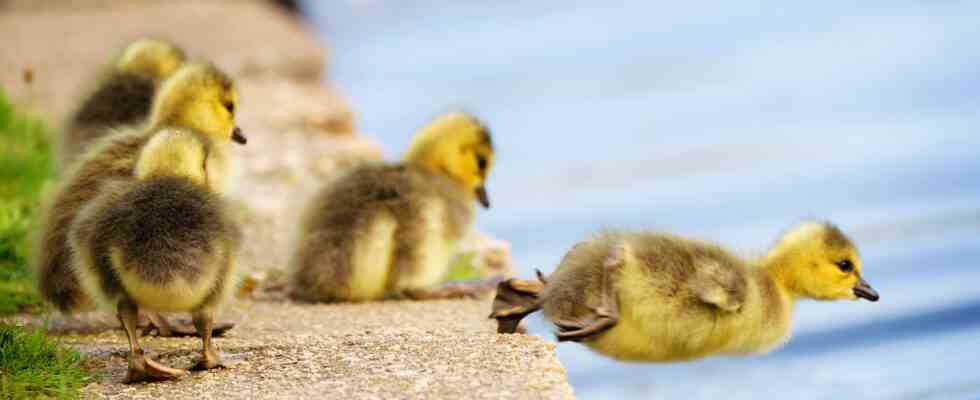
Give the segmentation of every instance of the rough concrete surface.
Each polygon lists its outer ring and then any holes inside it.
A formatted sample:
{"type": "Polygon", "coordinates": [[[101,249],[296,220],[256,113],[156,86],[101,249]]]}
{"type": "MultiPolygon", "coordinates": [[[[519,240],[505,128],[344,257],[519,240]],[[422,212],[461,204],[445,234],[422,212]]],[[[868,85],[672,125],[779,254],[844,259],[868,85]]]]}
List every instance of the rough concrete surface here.
{"type": "MultiPolygon", "coordinates": [[[[86,321],[98,334],[65,334],[62,340],[87,355],[88,367],[104,372],[98,382],[85,388],[85,394],[96,398],[179,399],[345,398],[351,399],[420,398],[521,398],[572,398],[562,367],[554,356],[554,345],[538,338],[524,335],[496,335],[492,321],[486,319],[489,302],[475,300],[392,302],[329,305],[299,304],[276,301],[248,301],[235,304],[225,317],[240,323],[224,337],[215,340],[223,356],[240,362],[231,368],[197,373],[178,381],[130,385],[121,383],[126,367],[126,343],[124,334],[107,317],[98,322],[86,321]]],[[[165,365],[187,368],[199,357],[200,341],[194,337],[181,339],[145,337],[142,345],[165,365]]]]}
{"type": "MultiPolygon", "coordinates": [[[[74,2],[0,1],[0,84],[16,104],[37,112],[57,128],[83,93],[88,90],[99,67],[126,41],[145,35],[167,37],[187,49],[192,58],[208,58],[235,77],[240,91],[239,124],[249,136],[249,145],[232,149],[237,159],[228,196],[240,206],[246,245],[240,257],[239,270],[257,280],[258,291],[230,305],[223,319],[240,323],[216,343],[224,353],[243,362],[231,369],[197,373],[180,381],[130,385],[120,383],[126,368],[126,339],[112,315],[93,313],[72,317],[21,315],[6,319],[18,324],[39,324],[50,317],[50,330],[87,355],[87,366],[101,375],[84,393],[97,398],[203,399],[208,398],[568,398],[573,396],[550,343],[534,337],[495,334],[492,322],[486,319],[490,306],[485,300],[324,305],[296,304],[284,301],[278,287],[265,292],[284,271],[294,225],[308,196],[347,167],[382,158],[379,146],[355,132],[354,113],[336,89],[321,81],[325,53],[304,24],[264,1],[141,1],[90,0],[74,2]]],[[[197,339],[165,339],[146,337],[142,344],[168,366],[190,367],[201,345],[197,339]]],[[[474,233],[464,246],[478,251],[487,268],[506,274],[511,269],[507,243],[474,233]]]]}

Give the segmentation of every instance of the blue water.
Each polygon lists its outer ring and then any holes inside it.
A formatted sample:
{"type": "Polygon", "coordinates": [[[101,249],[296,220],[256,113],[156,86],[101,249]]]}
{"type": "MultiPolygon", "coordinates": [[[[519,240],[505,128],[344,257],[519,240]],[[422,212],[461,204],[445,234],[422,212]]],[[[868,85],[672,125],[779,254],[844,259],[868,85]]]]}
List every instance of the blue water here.
{"type": "MultiPolygon", "coordinates": [[[[831,219],[852,235],[861,248],[867,278],[882,294],[881,302],[802,303],[795,318],[794,337],[786,347],[764,357],[714,358],[690,363],[659,365],[626,364],[602,358],[575,344],[560,344],[558,353],[579,398],[749,398],[980,399],[980,121],[980,2],[830,1],[791,5],[776,1],[708,2],[625,2],[422,0],[412,2],[351,0],[305,3],[306,9],[331,49],[328,77],[352,100],[360,130],[382,142],[390,158],[398,158],[414,129],[442,111],[460,107],[480,115],[492,129],[499,153],[489,185],[493,208],[479,216],[478,227],[511,242],[520,273],[528,276],[535,267],[549,272],[572,243],[603,227],[657,228],[722,242],[746,254],[762,253],[782,230],[804,218],[831,219]]],[[[550,339],[549,327],[533,317],[532,332],[550,339]]]]}

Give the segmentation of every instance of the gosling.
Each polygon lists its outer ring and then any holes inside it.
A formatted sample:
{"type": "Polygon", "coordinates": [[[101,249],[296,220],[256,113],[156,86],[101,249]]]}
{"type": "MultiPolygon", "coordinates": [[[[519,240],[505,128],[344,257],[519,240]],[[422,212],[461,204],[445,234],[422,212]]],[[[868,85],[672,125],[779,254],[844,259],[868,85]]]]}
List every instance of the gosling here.
{"type": "Polygon", "coordinates": [[[398,163],[361,166],[344,175],[318,192],[309,204],[301,224],[296,247],[290,262],[292,294],[297,299],[322,302],[379,300],[390,297],[436,298],[438,292],[421,293],[444,282],[458,243],[471,224],[474,202],[478,201],[486,209],[490,204],[484,182],[493,163],[494,153],[489,131],[473,116],[460,112],[452,112],[439,117],[422,128],[414,137],[402,162],[398,163]]]}
{"type": "MultiPolygon", "coordinates": [[[[67,173],[44,208],[33,267],[39,293],[43,299],[65,314],[93,308],[95,304],[81,288],[73,267],[68,239],[68,231],[80,209],[100,193],[102,184],[109,180],[132,180],[136,157],[153,134],[164,129],[184,129],[210,138],[208,179],[215,182],[223,182],[227,157],[226,143],[231,139],[244,145],[246,138],[234,124],[234,115],[237,93],[231,80],[224,72],[209,64],[191,63],[182,67],[161,88],[155,99],[150,118],[145,126],[128,128],[107,136],[94,143],[67,173]]],[[[183,326],[172,327],[159,316],[150,314],[161,336],[181,335],[197,331],[193,327],[183,326]]],[[[232,325],[223,325],[216,332],[230,329],[232,325]]]]}
{"type": "Polygon", "coordinates": [[[221,158],[211,159],[212,144],[206,136],[182,128],[168,127],[159,131],[142,150],[135,168],[135,180],[108,181],[101,189],[99,196],[84,206],[69,232],[75,269],[86,292],[105,308],[116,311],[130,343],[129,367],[125,383],[179,378],[187,372],[161,365],[145,356],[136,329],[139,309],[160,312],[191,312],[194,324],[203,343],[202,357],[193,369],[206,370],[224,366],[211,340],[213,318],[235,285],[231,281],[235,256],[240,246],[241,234],[219,192],[221,179],[209,174],[214,162],[222,162],[221,158]]]}
{"type": "Polygon", "coordinates": [[[873,302],[880,296],[862,277],[858,251],[850,239],[831,223],[807,222],[797,226],[784,235],[766,256],[753,260],[743,260],[713,244],[691,240],[665,233],[643,232],[608,232],[576,245],[567,253],[554,273],[546,279],[539,273],[538,282],[513,279],[499,283],[491,317],[498,319],[498,333],[513,333],[521,318],[542,308],[545,318],[558,327],[557,340],[581,342],[598,353],[621,360],[656,362],[682,361],[718,354],[741,354],[764,353],[778,347],[788,339],[792,310],[796,299],[838,300],[863,298],[873,302]]]}
{"type": "Polygon", "coordinates": [[[141,39],[131,43],[124,48],[103,74],[96,88],[83,99],[80,106],[70,118],[60,140],[58,158],[59,164],[62,168],[66,167],[84,152],[85,148],[95,140],[111,132],[110,128],[144,123],[150,112],[154,94],[162,81],[170,77],[187,60],[184,51],[175,45],[166,41],[157,39],[141,39]]]}

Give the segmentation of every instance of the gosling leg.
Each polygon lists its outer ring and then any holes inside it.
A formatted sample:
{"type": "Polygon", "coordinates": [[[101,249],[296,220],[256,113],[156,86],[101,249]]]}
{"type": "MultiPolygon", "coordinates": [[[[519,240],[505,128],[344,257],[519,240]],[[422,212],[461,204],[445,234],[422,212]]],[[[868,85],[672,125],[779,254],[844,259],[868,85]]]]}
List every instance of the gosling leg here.
{"type": "Polygon", "coordinates": [[[202,357],[192,369],[195,370],[207,370],[227,367],[231,365],[224,361],[214,347],[212,339],[213,321],[213,314],[209,311],[197,311],[193,313],[193,322],[198,334],[202,340],[202,357]]]}
{"type": "Polygon", "coordinates": [[[128,300],[121,300],[118,305],[117,316],[127,335],[130,347],[129,362],[129,369],[124,381],[126,383],[153,381],[179,378],[187,374],[187,371],[166,367],[146,357],[142,348],[139,343],[139,335],[137,334],[138,308],[135,304],[128,300]]]}
{"type": "Polygon", "coordinates": [[[629,256],[629,249],[626,244],[622,243],[615,246],[603,262],[600,277],[600,305],[596,307],[588,306],[592,314],[580,321],[571,321],[559,320],[553,321],[560,330],[556,335],[558,341],[581,341],[590,339],[614,326],[618,321],[618,301],[613,283],[612,274],[622,267],[629,256]]]}

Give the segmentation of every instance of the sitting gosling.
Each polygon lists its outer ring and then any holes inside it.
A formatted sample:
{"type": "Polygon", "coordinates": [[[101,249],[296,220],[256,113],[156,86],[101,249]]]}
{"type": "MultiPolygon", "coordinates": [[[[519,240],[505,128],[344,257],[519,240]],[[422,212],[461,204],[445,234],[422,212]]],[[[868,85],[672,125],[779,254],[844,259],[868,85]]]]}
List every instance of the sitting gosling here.
{"type": "Polygon", "coordinates": [[[513,333],[521,318],[541,308],[546,318],[558,327],[558,341],[581,341],[596,352],[621,360],[661,362],[687,360],[722,353],[739,354],[762,353],[777,347],[787,340],[794,301],[799,298],[830,300],[863,298],[875,302],[880,297],[861,276],[861,262],[852,241],[833,224],[809,222],[800,225],[785,234],[767,255],[757,260],[742,260],[713,244],[690,240],[665,233],[641,232],[609,232],[578,244],[567,253],[553,274],[546,279],[539,274],[539,282],[513,279],[500,283],[491,316],[498,319],[498,333],[513,333]]]}
{"type": "Polygon", "coordinates": [[[489,208],[489,202],[484,184],[494,156],[489,132],[476,118],[461,112],[453,112],[439,117],[424,127],[415,135],[402,163],[361,166],[334,181],[317,193],[309,205],[301,224],[298,242],[290,263],[292,293],[294,297],[310,301],[359,301],[380,300],[387,296],[434,297],[439,295],[420,293],[445,281],[457,243],[470,227],[474,200],[489,208]]]}
{"type": "MultiPolygon", "coordinates": [[[[191,63],[182,67],[161,88],[146,126],[128,128],[107,136],[93,144],[65,175],[53,196],[45,206],[40,228],[39,242],[33,266],[39,292],[42,298],[66,314],[95,306],[81,288],[71,265],[68,231],[80,209],[98,195],[104,182],[114,179],[132,180],[135,158],[153,134],[165,129],[189,130],[209,138],[209,167],[207,171],[210,180],[223,183],[227,156],[226,144],[231,140],[244,144],[246,139],[234,123],[234,110],[237,99],[237,93],[230,78],[211,64],[191,63]]],[[[162,336],[185,335],[196,330],[192,327],[179,325],[172,327],[159,315],[149,314],[162,336]]],[[[217,334],[232,327],[228,323],[215,330],[217,334]]]]}
{"type": "Polygon", "coordinates": [[[186,57],[182,49],[166,41],[155,39],[141,39],[128,44],[115,59],[95,88],[87,97],[83,99],[80,106],[70,118],[61,138],[59,148],[59,162],[61,167],[65,168],[80,155],[90,143],[112,131],[108,128],[126,125],[137,125],[143,123],[150,113],[154,94],[160,83],[171,76],[185,61],[186,57]]]}
{"type": "Polygon", "coordinates": [[[69,237],[77,273],[85,291],[107,309],[115,309],[128,337],[130,345],[129,368],[125,382],[137,382],[181,377],[186,371],[165,367],[146,357],[139,343],[136,328],[139,309],[157,312],[191,312],[195,326],[203,342],[202,358],[194,369],[210,369],[224,366],[211,341],[213,316],[234,288],[233,275],[234,257],[240,246],[241,234],[220,194],[220,178],[208,174],[212,167],[210,154],[212,145],[207,138],[180,128],[164,128],[144,147],[135,168],[136,181],[130,180],[107,182],[99,195],[85,206],[72,226],[69,237]]]}

